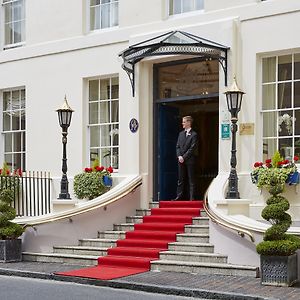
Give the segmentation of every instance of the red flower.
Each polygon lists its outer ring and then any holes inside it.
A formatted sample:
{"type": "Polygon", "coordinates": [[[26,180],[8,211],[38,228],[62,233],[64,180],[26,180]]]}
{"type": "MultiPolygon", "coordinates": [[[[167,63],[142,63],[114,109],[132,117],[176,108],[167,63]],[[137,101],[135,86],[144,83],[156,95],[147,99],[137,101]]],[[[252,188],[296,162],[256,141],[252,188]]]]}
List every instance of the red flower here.
{"type": "Polygon", "coordinates": [[[270,164],[272,160],[271,159],[267,159],[265,162],[266,164],[270,164]]]}
{"type": "Polygon", "coordinates": [[[104,168],[105,167],[101,166],[102,167],[98,166],[94,169],[96,169],[96,171],[100,172],[104,170],[104,168]]]}
{"type": "Polygon", "coordinates": [[[278,164],[278,166],[281,166],[285,164],[285,161],[279,161],[278,164]]]}
{"type": "Polygon", "coordinates": [[[2,169],[0,169],[0,174],[2,174],[2,169]]]}
{"type": "Polygon", "coordinates": [[[86,171],[84,172],[92,172],[92,168],[85,167],[87,168],[83,169],[86,171]]]}
{"type": "Polygon", "coordinates": [[[262,166],[262,163],[258,162],[255,162],[254,165],[255,168],[258,167],[262,166]]]}
{"type": "Polygon", "coordinates": [[[268,163],[266,163],[266,167],[269,168],[273,167],[272,166],[272,164],[268,163]]]}
{"type": "Polygon", "coordinates": [[[7,175],[10,175],[10,171],[8,170],[6,171],[7,175]]]}
{"type": "Polygon", "coordinates": [[[288,164],[289,162],[289,160],[284,160],[284,164],[288,164]]]}
{"type": "Polygon", "coordinates": [[[22,176],[22,169],[18,168],[20,169],[17,169],[17,172],[19,176],[22,176]]]}
{"type": "Polygon", "coordinates": [[[111,166],[106,169],[109,173],[113,173],[113,168],[111,166]]]}
{"type": "Polygon", "coordinates": [[[299,157],[298,156],[294,156],[294,161],[298,161],[299,159],[299,157]]]}

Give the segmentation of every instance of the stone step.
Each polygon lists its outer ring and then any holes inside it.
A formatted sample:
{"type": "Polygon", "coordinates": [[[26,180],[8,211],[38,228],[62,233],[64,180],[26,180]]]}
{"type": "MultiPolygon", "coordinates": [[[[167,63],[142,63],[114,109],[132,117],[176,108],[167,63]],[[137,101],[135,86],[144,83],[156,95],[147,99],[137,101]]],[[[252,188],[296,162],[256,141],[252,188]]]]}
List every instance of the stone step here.
{"type": "Polygon", "coordinates": [[[199,233],[208,234],[209,232],[209,226],[207,225],[185,225],[185,233],[199,233]]]}
{"type": "Polygon", "coordinates": [[[123,231],[115,231],[111,230],[113,231],[106,230],[108,231],[100,232],[98,234],[98,238],[109,239],[124,239],[125,237],[125,233],[127,232],[123,231]]]}
{"type": "Polygon", "coordinates": [[[208,234],[192,233],[181,233],[176,235],[177,238],[176,239],[177,242],[197,243],[209,243],[209,236],[208,234]]]}
{"type": "Polygon", "coordinates": [[[117,239],[106,239],[97,238],[93,239],[83,239],[79,240],[79,246],[94,247],[103,247],[108,248],[115,247],[117,239]]]}
{"type": "Polygon", "coordinates": [[[212,253],[197,253],[193,252],[173,251],[162,251],[164,252],[160,252],[160,260],[166,260],[183,262],[187,261],[192,262],[215,263],[227,263],[227,257],[224,255],[220,255],[212,253]]]}
{"type": "Polygon", "coordinates": [[[233,265],[231,264],[217,263],[191,262],[183,261],[158,260],[156,261],[151,261],[151,271],[164,271],[179,272],[200,274],[207,275],[220,275],[241,276],[245,276],[258,277],[258,268],[251,266],[233,265]]]}
{"type": "Polygon", "coordinates": [[[23,261],[39,262],[58,263],[70,264],[77,265],[88,266],[93,265],[97,265],[98,263],[97,258],[98,260],[98,256],[86,255],[65,254],[61,253],[41,253],[27,252],[23,252],[22,255],[23,261]]]}
{"type": "Polygon", "coordinates": [[[206,217],[200,216],[202,217],[194,217],[193,219],[193,223],[191,224],[196,225],[209,225],[209,219],[210,218],[206,217]]]}
{"type": "Polygon", "coordinates": [[[107,255],[107,247],[101,247],[81,246],[54,246],[53,248],[53,252],[56,253],[66,254],[85,255],[98,256],[103,256],[107,255]]]}
{"type": "Polygon", "coordinates": [[[204,243],[191,243],[175,242],[171,242],[173,243],[169,243],[169,245],[168,249],[171,251],[177,251],[192,252],[209,253],[213,253],[214,251],[214,247],[212,244],[204,243]]]}
{"type": "Polygon", "coordinates": [[[143,216],[152,214],[151,213],[151,209],[137,209],[136,211],[136,215],[139,216],[143,216]]]}
{"type": "Polygon", "coordinates": [[[133,224],[142,223],[143,221],[143,216],[127,216],[126,219],[126,223],[135,223],[133,224]]]}
{"type": "Polygon", "coordinates": [[[118,231],[130,231],[134,230],[134,223],[123,223],[119,224],[114,224],[113,226],[113,230],[118,231]]]}

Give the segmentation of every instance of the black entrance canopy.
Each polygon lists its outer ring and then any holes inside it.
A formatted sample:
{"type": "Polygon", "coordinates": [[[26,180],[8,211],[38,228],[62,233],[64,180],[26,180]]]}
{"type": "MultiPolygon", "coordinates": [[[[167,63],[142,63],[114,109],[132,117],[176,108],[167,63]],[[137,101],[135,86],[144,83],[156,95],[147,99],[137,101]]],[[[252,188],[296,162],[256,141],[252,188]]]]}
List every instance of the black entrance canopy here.
{"type": "Polygon", "coordinates": [[[142,60],[143,58],[151,56],[172,55],[193,55],[198,56],[203,59],[217,59],[223,68],[225,79],[225,84],[227,87],[227,55],[228,47],[183,31],[172,31],[139,43],[133,45],[121,52],[119,55],[123,60],[122,68],[125,70],[129,77],[132,87],[133,97],[135,90],[135,64],[142,60]]]}

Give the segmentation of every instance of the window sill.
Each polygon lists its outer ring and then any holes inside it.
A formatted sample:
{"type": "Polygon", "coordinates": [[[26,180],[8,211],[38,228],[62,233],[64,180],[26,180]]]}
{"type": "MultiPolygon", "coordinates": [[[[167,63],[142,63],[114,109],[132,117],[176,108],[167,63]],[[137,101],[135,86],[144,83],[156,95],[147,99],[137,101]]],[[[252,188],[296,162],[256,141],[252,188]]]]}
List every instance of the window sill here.
{"type": "Polygon", "coordinates": [[[23,42],[19,43],[6,45],[3,46],[3,50],[7,50],[16,48],[20,47],[25,46],[25,42],[23,42]]]}
{"type": "Polygon", "coordinates": [[[198,10],[187,12],[186,12],[170,15],[168,14],[167,18],[170,20],[174,19],[190,17],[191,16],[200,15],[205,13],[204,9],[200,10],[198,10]]]}
{"type": "Polygon", "coordinates": [[[112,26],[114,27],[103,28],[92,30],[91,30],[87,33],[90,35],[96,34],[113,31],[119,29],[119,26],[112,26]]]}

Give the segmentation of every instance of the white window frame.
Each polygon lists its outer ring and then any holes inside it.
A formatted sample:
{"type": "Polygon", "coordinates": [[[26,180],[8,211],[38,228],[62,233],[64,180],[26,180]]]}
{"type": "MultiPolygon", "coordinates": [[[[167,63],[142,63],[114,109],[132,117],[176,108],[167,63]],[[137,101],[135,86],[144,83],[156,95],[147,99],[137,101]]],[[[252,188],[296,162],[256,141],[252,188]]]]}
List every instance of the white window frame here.
{"type": "Polygon", "coordinates": [[[170,5],[170,1],[173,1],[173,8],[174,6],[174,0],[167,0],[167,12],[169,17],[175,17],[188,14],[193,14],[201,12],[205,11],[204,10],[204,0],[203,1],[203,8],[201,9],[196,9],[196,1],[198,0],[194,0],[193,7],[193,9],[189,11],[185,12],[182,11],[183,4],[182,6],[182,3],[186,0],[180,0],[181,2],[181,12],[179,13],[171,13],[170,10],[171,9],[170,5]]]}
{"type": "Polygon", "coordinates": [[[20,42],[15,43],[5,44],[5,5],[20,1],[21,0],[2,0],[1,3],[1,22],[2,27],[1,34],[2,38],[1,43],[3,46],[3,48],[4,50],[18,47],[23,46],[25,45],[26,35],[26,23],[25,25],[26,19],[26,0],[23,0],[24,18],[25,19],[15,20],[12,17],[12,21],[11,23],[19,22],[23,22],[24,24],[24,36],[22,41],[20,42]]]}
{"type": "Polygon", "coordinates": [[[264,143],[264,140],[276,140],[276,149],[280,150],[279,149],[279,140],[287,138],[292,139],[292,159],[295,154],[295,138],[300,138],[300,134],[295,134],[295,120],[292,124],[292,135],[284,136],[280,136],[278,132],[279,124],[278,120],[278,116],[281,111],[288,111],[292,113],[292,117],[295,117],[295,113],[297,110],[300,111],[300,107],[294,107],[294,82],[300,82],[300,78],[295,80],[294,76],[295,60],[295,55],[299,55],[300,52],[288,52],[284,51],[279,53],[271,54],[261,57],[261,68],[260,85],[261,105],[260,109],[261,119],[261,139],[262,143],[261,154],[262,158],[264,158],[264,151],[263,147],[264,143]],[[278,61],[280,56],[286,56],[291,54],[292,58],[292,74],[291,78],[283,81],[278,79],[278,61]],[[291,108],[278,108],[278,83],[291,83],[291,108]],[[271,58],[276,56],[276,62],[275,81],[263,83],[263,59],[271,58]],[[271,85],[275,84],[275,97],[276,109],[263,109],[263,86],[271,85]],[[263,132],[264,120],[264,113],[271,113],[275,112],[277,117],[275,127],[276,136],[265,137],[263,132]]]}
{"type": "MultiPolygon", "coordinates": [[[[109,0],[112,1],[108,4],[106,3],[102,3],[103,0],[99,0],[101,4],[93,6],[92,7],[100,7],[101,10],[101,6],[106,5],[111,5],[112,7],[112,3],[117,3],[118,5],[118,12],[117,21],[118,19],[117,25],[112,25],[112,21],[113,19],[112,17],[114,14],[115,13],[113,9],[111,9],[110,14],[110,26],[106,27],[101,27],[101,17],[99,20],[100,25],[99,28],[92,29],[91,26],[90,22],[91,22],[91,0],[87,0],[87,24],[88,32],[95,32],[100,31],[109,30],[113,29],[118,28],[119,24],[119,4],[120,0],[109,0]]],[[[101,16],[101,11],[100,14],[101,16]]]]}
{"type": "MultiPolygon", "coordinates": [[[[26,137],[26,120],[27,122],[26,115],[26,88],[24,87],[16,87],[14,88],[13,88],[1,90],[1,119],[0,117],[1,125],[1,131],[2,149],[1,162],[3,165],[3,162],[7,160],[5,160],[5,155],[12,155],[13,159],[12,160],[12,165],[14,165],[14,154],[18,154],[17,153],[21,155],[21,164],[20,168],[24,171],[26,170],[26,157],[27,153],[26,148],[27,150],[26,144],[27,146],[26,137]],[[25,101],[24,106],[23,108],[21,104],[21,107],[17,109],[12,109],[8,111],[20,111],[18,112],[24,111],[25,115],[25,127],[23,130],[21,127],[18,129],[13,130],[12,128],[12,124],[10,124],[10,130],[4,130],[3,123],[3,115],[5,112],[3,109],[4,104],[3,106],[4,99],[3,95],[8,92],[12,94],[15,91],[19,91],[20,95],[23,90],[25,94],[25,101]],[[6,152],[5,149],[5,135],[10,133],[14,134],[15,133],[21,133],[21,141],[20,151],[15,151],[14,144],[14,140],[12,137],[12,151],[10,152],[6,152]],[[22,134],[23,132],[24,134],[23,136],[22,134]]],[[[12,171],[16,169],[11,166],[9,166],[12,171]]],[[[18,101],[21,101],[20,97],[18,101]]]]}
{"type": "MultiPolygon", "coordinates": [[[[113,133],[111,136],[111,145],[107,146],[91,147],[90,142],[90,127],[99,127],[105,125],[114,125],[118,127],[118,134],[119,136],[120,124],[120,93],[119,95],[120,89],[118,92],[119,98],[112,98],[111,95],[112,89],[110,88],[110,95],[109,99],[101,100],[100,97],[100,81],[110,79],[110,87],[112,86],[112,78],[120,78],[118,74],[113,75],[93,78],[89,78],[87,81],[87,135],[88,143],[87,156],[88,154],[87,160],[88,164],[92,164],[90,151],[93,149],[97,150],[102,149],[110,148],[110,150],[114,149],[118,149],[118,169],[113,166],[112,155],[110,157],[110,166],[112,166],[114,170],[114,172],[118,172],[119,164],[120,164],[119,160],[120,156],[120,139],[118,136],[118,145],[112,145],[113,133]],[[89,105],[92,103],[110,102],[110,104],[114,101],[118,101],[118,121],[114,122],[98,123],[94,124],[90,124],[89,109],[89,105]],[[90,101],[89,96],[89,82],[95,80],[99,81],[99,89],[98,94],[99,96],[98,100],[90,101]]],[[[112,117],[111,104],[110,106],[110,118],[112,117]]],[[[102,164],[101,157],[99,157],[101,165],[102,164]]],[[[99,108],[99,115],[100,113],[100,106],[99,108]]],[[[100,142],[101,140],[101,133],[100,135],[100,142]]],[[[103,167],[109,167],[108,165],[103,167]]],[[[118,88],[120,85],[118,83],[118,88]]]]}

